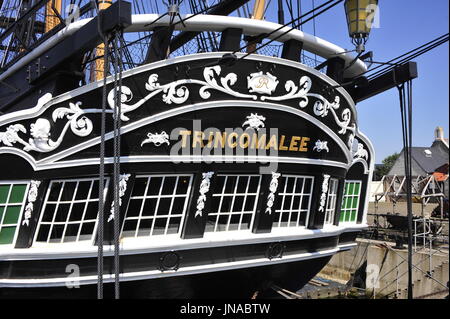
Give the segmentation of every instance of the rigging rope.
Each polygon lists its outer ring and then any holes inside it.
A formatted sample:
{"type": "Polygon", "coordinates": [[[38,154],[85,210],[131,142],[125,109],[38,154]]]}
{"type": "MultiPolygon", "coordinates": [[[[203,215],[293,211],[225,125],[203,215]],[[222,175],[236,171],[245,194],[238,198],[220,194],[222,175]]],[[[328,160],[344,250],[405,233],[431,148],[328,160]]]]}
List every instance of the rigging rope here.
{"type": "Polygon", "coordinates": [[[405,83],[397,86],[399,92],[400,108],[402,127],[402,132],[404,151],[404,162],[406,182],[407,202],[408,232],[408,299],[413,299],[413,291],[412,287],[413,283],[412,272],[412,201],[411,185],[412,187],[411,178],[412,174],[411,159],[412,131],[412,82],[410,79],[406,84],[406,91],[405,88],[405,83]]]}
{"type": "Polygon", "coordinates": [[[105,187],[104,183],[105,179],[105,172],[104,168],[105,164],[105,143],[106,121],[106,112],[107,92],[106,87],[107,79],[107,75],[109,68],[109,42],[106,36],[104,36],[104,63],[102,99],[101,127],[100,140],[100,152],[99,175],[99,199],[98,244],[97,271],[98,275],[97,292],[97,299],[103,299],[103,251],[104,229],[104,191],[105,187]]]}
{"type": "MultiPolygon", "coordinates": [[[[311,17],[303,21],[300,20],[313,12],[312,10],[293,20],[288,22],[276,29],[264,35],[266,38],[275,33],[288,26],[292,23],[299,21],[301,21],[300,23],[296,24],[288,30],[275,37],[267,42],[256,48],[256,49],[246,53],[246,54],[237,60],[240,60],[245,58],[251,54],[275,41],[281,37],[289,33],[297,28],[313,19],[317,16],[321,14],[335,6],[344,0],[338,0],[326,8],[316,13],[311,17]]],[[[257,40],[251,41],[244,46],[237,50],[233,52],[233,54],[242,50],[249,46],[257,43],[259,39],[255,39],[257,40]]],[[[335,0],[330,0],[316,8],[314,10],[315,11],[329,4],[335,0]]]]}

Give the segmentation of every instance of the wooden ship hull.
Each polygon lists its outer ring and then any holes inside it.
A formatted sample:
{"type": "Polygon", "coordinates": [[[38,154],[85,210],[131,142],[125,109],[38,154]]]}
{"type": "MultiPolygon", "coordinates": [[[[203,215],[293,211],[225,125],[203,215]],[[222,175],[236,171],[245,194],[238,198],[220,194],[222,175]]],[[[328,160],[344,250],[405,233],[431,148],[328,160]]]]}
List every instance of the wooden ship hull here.
{"type": "MultiPolygon", "coordinates": [[[[368,186],[373,171],[374,153],[370,141],[359,131],[354,101],[349,93],[337,83],[330,68],[326,74],[298,62],[298,52],[289,50],[298,40],[299,32],[285,39],[286,49],[281,58],[253,54],[244,58],[244,53],[235,52],[233,63],[224,63],[224,57],[235,49],[237,41],[224,42],[220,52],[186,55],[142,65],[122,72],[122,86],[115,86],[113,75],[107,78],[105,151],[104,228],[104,256],[103,279],[107,286],[106,295],[114,281],[114,208],[113,201],[114,131],[116,96],[120,99],[120,174],[119,178],[120,274],[121,289],[136,298],[252,297],[257,291],[260,296],[269,296],[273,284],[295,292],[316,275],[334,254],[354,247],[356,234],[366,226],[368,186]]],[[[10,111],[0,116],[0,207],[2,214],[0,233],[0,297],[95,297],[98,277],[98,229],[99,175],[103,82],[100,80],[55,94],[41,90],[8,104],[10,111]]],[[[247,19],[223,18],[221,31],[240,26],[241,32],[250,33],[247,19]]],[[[186,27],[197,28],[208,23],[201,17],[186,22],[186,27]]],[[[144,25],[144,17],[133,17],[130,32],[144,25]]],[[[212,16],[210,28],[217,29],[219,25],[212,16]]],[[[305,44],[314,42],[302,33],[305,44]]],[[[319,45],[316,49],[323,53],[325,49],[319,45]]],[[[90,27],[86,22],[79,30],[90,27]]]]}

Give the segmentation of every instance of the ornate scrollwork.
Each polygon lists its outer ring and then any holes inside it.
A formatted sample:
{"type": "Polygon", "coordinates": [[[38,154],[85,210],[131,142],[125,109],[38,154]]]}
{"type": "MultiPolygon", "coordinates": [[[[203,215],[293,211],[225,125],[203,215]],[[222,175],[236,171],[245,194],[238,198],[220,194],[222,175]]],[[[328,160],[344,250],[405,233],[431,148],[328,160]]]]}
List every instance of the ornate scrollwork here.
{"type": "Polygon", "coordinates": [[[197,200],[197,204],[196,208],[197,208],[195,215],[195,217],[199,216],[201,217],[202,216],[202,212],[205,206],[206,198],[206,194],[209,192],[210,188],[210,180],[211,178],[214,174],[214,172],[209,172],[205,173],[202,173],[202,180],[199,191],[200,194],[197,200]]]}
{"type": "Polygon", "coordinates": [[[353,158],[357,159],[359,158],[363,159],[367,161],[369,157],[368,151],[365,149],[363,144],[362,143],[358,143],[357,146],[357,148],[354,154],[353,153],[353,158]]]}
{"type": "MultiPolygon", "coordinates": [[[[125,194],[127,187],[127,182],[129,178],[132,175],[128,174],[121,174],[119,177],[119,207],[121,206],[122,202],[122,198],[125,194]]],[[[114,202],[112,202],[110,212],[110,214],[108,218],[108,222],[109,222],[114,219],[114,212],[115,208],[114,207],[114,202]]]]}
{"type": "Polygon", "coordinates": [[[165,143],[168,145],[170,145],[169,139],[169,135],[164,131],[160,132],[162,133],[148,133],[147,135],[147,139],[146,139],[141,143],[141,147],[145,144],[149,143],[153,143],[154,145],[159,147],[160,146],[165,143]]]}
{"type": "Polygon", "coordinates": [[[320,152],[324,150],[327,152],[329,152],[328,143],[328,141],[325,141],[317,140],[313,149],[315,151],[320,152]]]}
{"type": "Polygon", "coordinates": [[[263,128],[265,127],[265,123],[263,122],[267,119],[265,117],[256,113],[251,113],[251,115],[247,116],[246,119],[247,119],[242,125],[242,127],[247,126],[248,126],[247,129],[249,128],[253,129],[257,131],[261,128],[263,128]]]}
{"type": "Polygon", "coordinates": [[[87,136],[92,133],[93,127],[92,121],[83,114],[92,113],[98,113],[102,110],[92,109],[85,110],[80,108],[81,102],[69,103],[69,108],[63,107],[55,109],[52,114],[52,118],[54,122],[65,117],[68,121],[61,132],[57,140],[55,141],[50,138],[52,125],[48,119],[42,118],[38,118],[35,122],[30,125],[30,137],[27,142],[18,135],[19,132],[26,134],[27,130],[23,125],[19,124],[10,125],[5,132],[0,133],[0,141],[8,146],[12,146],[12,144],[19,143],[23,145],[25,151],[33,151],[45,153],[53,151],[60,146],[67,131],[70,128],[73,133],[78,136],[83,137],[87,136]]]}
{"type": "Polygon", "coordinates": [[[322,185],[322,192],[320,198],[320,206],[318,210],[319,212],[323,212],[325,208],[327,194],[328,192],[328,183],[331,175],[325,174],[322,176],[324,177],[322,185]]]}
{"type": "Polygon", "coordinates": [[[29,190],[28,192],[27,199],[28,203],[25,207],[24,214],[24,220],[22,221],[22,225],[30,226],[29,225],[29,221],[32,215],[32,213],[34,209],[34,202],[36,201],[38,192],[38,188],[41,183],[41,181],[32,180],[30,184],[29,190]]]}
{"type": "Polygon", "coordinates": [[[278,186],[278,179],[281,175],[280,173],[272,172],[272,177],[269,188],[270,193],[269,194],[267,198],[267,206],[265,212],[269,214],[269,216],[272,212],[272,208],[274,204],[275,196],[278,186]]]}

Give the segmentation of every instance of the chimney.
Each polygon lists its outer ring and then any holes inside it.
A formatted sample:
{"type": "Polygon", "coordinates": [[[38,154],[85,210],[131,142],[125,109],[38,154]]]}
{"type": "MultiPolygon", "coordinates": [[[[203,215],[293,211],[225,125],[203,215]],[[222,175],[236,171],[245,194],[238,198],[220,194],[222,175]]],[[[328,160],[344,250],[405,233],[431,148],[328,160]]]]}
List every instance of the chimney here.
{"type": "Polygon", "coordinates": [[[444,131],[442,127],[438,126],[437,128],[436,126],[435,133],[435,140],[443,140],[444,138],[444,131]]]}

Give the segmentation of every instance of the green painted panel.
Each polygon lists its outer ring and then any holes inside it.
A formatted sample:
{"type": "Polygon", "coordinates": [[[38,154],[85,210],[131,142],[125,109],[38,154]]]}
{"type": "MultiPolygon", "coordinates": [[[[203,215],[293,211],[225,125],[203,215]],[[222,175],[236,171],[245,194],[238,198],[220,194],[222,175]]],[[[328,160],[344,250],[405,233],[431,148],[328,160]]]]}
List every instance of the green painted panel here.
{"type": "Polygon", "coordinates": [[[3,217],[4,207],[0,207],[0,223],[3,217]]]}
{"type": "Polygon", "coordinates": [[[355,186],[355,195],[359,194],[360,192],[360,188],[361,184],[360,183],[356,183],[355,186]]]}
{"type": "Polygon", "coordinates": [[[14,185],[12,189],[9,201],[9,203],[22,203],[23,201],[27,185],[14,185]]]}
{"type": "Polygon", "coordinates": [[[347,211],[346,213],[345,220],[346,222],[350,221],[350,211],[347,211]]]}
{"type": "Polygon", "coordinates": [[[5,204],[8,198],[8,196],[10,185],[0,185],[0,204],[5,204]]]}
{"type": "Polygon", "coordinates": [[[17,224],[19,217],[21,209],[21,206],[8,206],[6,211],[5,216],[3,223],[4,224],[17,224]]]}
{"type": "Polygon", "coordinates": [[[353,195],[354,187],[354,183],[350,183],[349,185],[348,192],[347,194],[349,195],[353,195]]]}
{"type": "Polygon", "coordinates": [[[342,210],[340,216],[339,221],[342,222],[343,222],[345,217],[345,214],[342,210]]]}
{"type": "Polygon", "coordinates": [[[0,245],[3,244],[10,244],[13,242],[15,233],[16,227],[2,227],[2,228],[0,232],[0,245]]]}
{"type": "Polygon", "coordinates": [[[352,221],[356,221],[356,211],[352,211],[351,213],[351,217],[350,220],[352,221]]]}
{"type": "Polygon", "coordinates": [[[357,208],[358,204],[358,197],[353,197],[352,199],[352,203],[351,208],[353,209],[357,209],[358,207],[357,208]]]}

